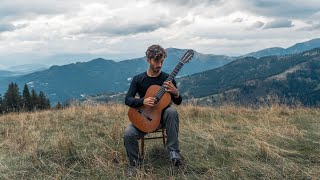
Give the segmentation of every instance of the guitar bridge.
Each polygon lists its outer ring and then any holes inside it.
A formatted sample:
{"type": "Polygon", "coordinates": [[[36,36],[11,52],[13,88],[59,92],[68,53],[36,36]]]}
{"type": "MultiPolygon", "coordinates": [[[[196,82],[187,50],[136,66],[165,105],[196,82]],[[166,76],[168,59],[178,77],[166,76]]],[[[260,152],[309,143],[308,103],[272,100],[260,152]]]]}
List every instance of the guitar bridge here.
{"type": "Polygon", "coordinates": [[[144,110],[142,110],[138,108],[137,107],[137,111],[148,120],[151,121],[152,121],[152,118],[147,115],[142,111],[144,110]]]}

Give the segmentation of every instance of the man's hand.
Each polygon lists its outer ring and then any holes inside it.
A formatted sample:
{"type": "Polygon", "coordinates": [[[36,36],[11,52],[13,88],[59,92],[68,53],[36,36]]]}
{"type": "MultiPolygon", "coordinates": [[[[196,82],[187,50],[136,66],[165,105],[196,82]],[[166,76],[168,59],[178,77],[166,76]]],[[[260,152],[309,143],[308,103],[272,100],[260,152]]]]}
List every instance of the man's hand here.
{"type": "Polygon", "coordinates": [[[151,106],[151,107],[155,105],[156,105],[157,99],[154,97],[148,97],[143,100],[143,104],[147,106],[151,106]]]}
{"type": "Polygon", "coordinates": [[[179,95],[179,92],[177,88],[176,88],[172,82],[173,81],[165,81],[164,84],[165,90],[170,93],[174,95],[175,97],[179,95]]]}

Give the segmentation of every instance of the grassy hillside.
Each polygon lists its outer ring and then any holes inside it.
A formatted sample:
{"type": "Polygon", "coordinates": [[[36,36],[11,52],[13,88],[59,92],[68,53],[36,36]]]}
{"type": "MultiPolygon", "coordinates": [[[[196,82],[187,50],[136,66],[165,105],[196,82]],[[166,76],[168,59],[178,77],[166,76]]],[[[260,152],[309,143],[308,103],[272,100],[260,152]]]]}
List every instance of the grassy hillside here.
{"type": "MultiPolygon", "coordinates": [[[[171,167],[168,161],[160,140],[146,141],[146,162],[135,178],[140,179],[277,179],[315,179],[320,178],[320,109],[290,108],[276,106],[269,108],[251,109],[239,107],[227,106],[214,108],[186,105],[178,107],[180,118],[180,144],[185,166],[178,168],[171,167]]],[[[98,105],[94,106],[71,107],[62,110],[15,114],[11,114],[0,116],[0,179],[126,179],[127,161],[122,138],[123,131],[129,122],[127,118],[127,107],[122,105],[98,105]]]]}
{"type": "Polygon", "coordinates": [[[183,96],[190,99],[197,98],[201,98],[213,102],[212,104],[234,102],[232,103],[248,106],[264,105],[272,97],[277,98],[281,104],[292,105],[299,103],[305,106],[320,107],[320,98],[319,94],[320,90],[320,48],[297,54],[282,56],[269,56],[258,59],[250,57],[239,59],[219,68],[206,71],[181,78],[177,80],[180,91],[183,96]]]}

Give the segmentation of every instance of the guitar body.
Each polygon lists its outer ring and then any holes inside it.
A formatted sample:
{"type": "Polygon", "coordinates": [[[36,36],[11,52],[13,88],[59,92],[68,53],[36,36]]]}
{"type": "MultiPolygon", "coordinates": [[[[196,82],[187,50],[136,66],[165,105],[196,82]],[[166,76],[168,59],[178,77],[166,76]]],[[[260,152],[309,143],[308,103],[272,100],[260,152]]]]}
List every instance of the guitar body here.
{"type": "MultiPolygon", "coordinates": [[[[156,105],[152,107],[143,105],[142,107],[137,108],[133,108],[131,107],[128,112],[128,115],[129,119],[135,127],[144,132],[149,133],[155,131],[159,126],[161,119],[162,112],[171,102],[171,97],[170,93],[166,92],[164,94],[156,105]]],[[[145,95],[145,98],[150,97],[155,97],[158,91],[160,90],[161,86],[155,85],[151,85],[148,89],[145,95]]]]}

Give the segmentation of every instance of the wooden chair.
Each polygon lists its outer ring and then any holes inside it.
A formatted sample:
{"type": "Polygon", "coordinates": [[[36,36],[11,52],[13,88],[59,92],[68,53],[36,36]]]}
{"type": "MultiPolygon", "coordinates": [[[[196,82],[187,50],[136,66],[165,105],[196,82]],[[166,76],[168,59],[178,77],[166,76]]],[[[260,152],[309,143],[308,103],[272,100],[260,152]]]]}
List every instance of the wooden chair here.
{"type": "Polygon", "coordinates": [[[167,135],[166,136],[166,132],[165,128],[160,128],[153,132],[148,134],[144,137],[141,138],[140,141],[141,139],[141,143],[140,158],[143,159],[144,157],[144,148],[145,142],[143,141],[148,140],[157,139],[162,138],[164,147],[165,147],[167,135]],[[161,131],[161,136],[159,135],[155,136],[150,134],[160,133],[161,131]]]}

